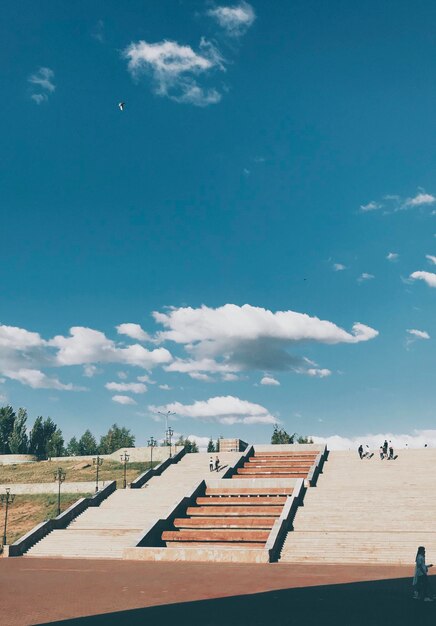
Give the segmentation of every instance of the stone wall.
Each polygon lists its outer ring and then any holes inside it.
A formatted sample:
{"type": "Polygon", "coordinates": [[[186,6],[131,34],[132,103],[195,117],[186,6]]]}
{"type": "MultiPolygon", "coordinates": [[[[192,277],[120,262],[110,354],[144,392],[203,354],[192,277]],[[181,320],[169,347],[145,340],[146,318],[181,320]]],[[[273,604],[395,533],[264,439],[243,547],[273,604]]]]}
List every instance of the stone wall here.
{"type": "Polygon", "coordinates": [[[33,455],[22,455],[8,454],[6,455],[0,455],[0,465],[16,464],[33,462],[37,460],[37,457],[33,455]]]}

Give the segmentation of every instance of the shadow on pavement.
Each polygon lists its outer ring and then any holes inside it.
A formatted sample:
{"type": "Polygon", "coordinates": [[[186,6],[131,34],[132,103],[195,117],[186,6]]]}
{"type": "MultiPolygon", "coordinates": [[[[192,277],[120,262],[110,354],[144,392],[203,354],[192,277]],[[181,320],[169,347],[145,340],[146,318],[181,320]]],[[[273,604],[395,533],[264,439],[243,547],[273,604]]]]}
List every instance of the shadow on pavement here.
{"type": "Polygon", "coordinates": [[[170,604],[55,622],[56,624],[80,626],[104,626],[121,625],[136,626],[157,623],[164,625],[172,623],[182,626],[225,626],[229,625],[248,626],[280,626],[284,625],[319,626],[393,626],[436,625],[436,601],[426,603],[412,600],[411,577],[398,579],[287,589],[254,594],[191,602],[170,604]]]}

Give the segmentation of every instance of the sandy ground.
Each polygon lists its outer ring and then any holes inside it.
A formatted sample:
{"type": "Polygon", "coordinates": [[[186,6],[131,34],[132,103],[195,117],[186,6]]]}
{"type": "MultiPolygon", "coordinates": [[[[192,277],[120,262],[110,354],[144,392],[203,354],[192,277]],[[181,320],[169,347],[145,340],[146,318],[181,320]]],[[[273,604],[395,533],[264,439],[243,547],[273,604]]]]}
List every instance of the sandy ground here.
{"type": "Polygon", "coordinates": [[[411,577],[414,567],[268,564],[264,565],[187,563],[157,563],[76,559],[40,559],[25,557],[0,560],[1,626],[27,626],[67,620],[66,624],[91,624],[109,626],[113,624],[143,624],[158,620],[162,625],[176,620],[178,625],[197,624],[204,626],[234,624],[245,625],[302,624],[341,624],[345,626],[362,625],[436,624],[436,603],[414,602],[411,598],[411,577]]]}

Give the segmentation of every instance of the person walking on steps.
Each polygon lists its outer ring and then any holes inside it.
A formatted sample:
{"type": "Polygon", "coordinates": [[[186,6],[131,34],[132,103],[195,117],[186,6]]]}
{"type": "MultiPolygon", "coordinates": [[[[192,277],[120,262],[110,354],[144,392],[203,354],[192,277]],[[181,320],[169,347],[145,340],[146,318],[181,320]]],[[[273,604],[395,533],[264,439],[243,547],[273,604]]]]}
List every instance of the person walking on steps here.
{"type": "Polygon", "coordinates": [[[430,595],[430,591],[428,579],[428,569],[432,567],[432,564],[426,565],[425,560],[425,547],[421,545],[418,549],[415,561],[416,562],[414,578],[413,579],[413,584],[414,590],[413,599],[422,599],[428,602],[433,601],[433,599],[430,595]]]}
{"type": "Polygon", "coordinates": [[[220,464],[218,456],[216,456],[215,461],[215,469],[217,473],[219,470],[220,464]]]}
{"type": "Polygon", "coordinates": [[[382,445],[379,450],[380,458],[382,460],[383,460],[385,455],[384,454],[384,450],[382,445]]]}
{"type": "Polygon", "coordinates": [[[383,446],[383,451],[386,458],[388,458],[388,444],[387,440],[385,440],[383,446]]]}
{"type": "Polygon", "coordinates": [[[214,464],[212,456],[211,455],[209,463],[210,471],[211,473],[214,469],[214,464]]]}
{"type": "Polygon", "coordinates": [[[390,440],[389,445],[389,455],[388,459],[390,460],[394,460],[394,451],[392,442],[390,440]]]}
{"type": "Polygon", "coordinates": [[[361,460],[363,457],[363,447],[361,443],[358,448],[358,453],[361,460]]]}

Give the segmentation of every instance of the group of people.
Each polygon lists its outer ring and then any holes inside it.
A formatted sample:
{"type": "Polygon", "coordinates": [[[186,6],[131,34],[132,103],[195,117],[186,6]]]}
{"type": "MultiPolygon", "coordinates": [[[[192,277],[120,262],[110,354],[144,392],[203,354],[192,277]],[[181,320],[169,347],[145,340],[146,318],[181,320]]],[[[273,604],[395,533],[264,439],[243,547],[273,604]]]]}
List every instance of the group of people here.
{"type": "MultiPolygon", "coordinates": [[[[379,452],[381,460],[395,460],[396,456],[394,455],[394,451],[393,446],[391,441],[385,440],[382,446],[380,446],[379,452]]],[[[372,458],[373,454],[370,449],[367,443],[364,450],[362,443],[358,448],[358,452],[360,459],[364,459],[364,458],[368,459],[372,458]]]]}
{"type": "Polygon", "coordinates": [[[218,472],[219,470],[220,464],[218,456],[217,455],[214,462],[212,455],[210,458],[209,464],[210,472],[214,471],[214,470],[218,472]]]}

